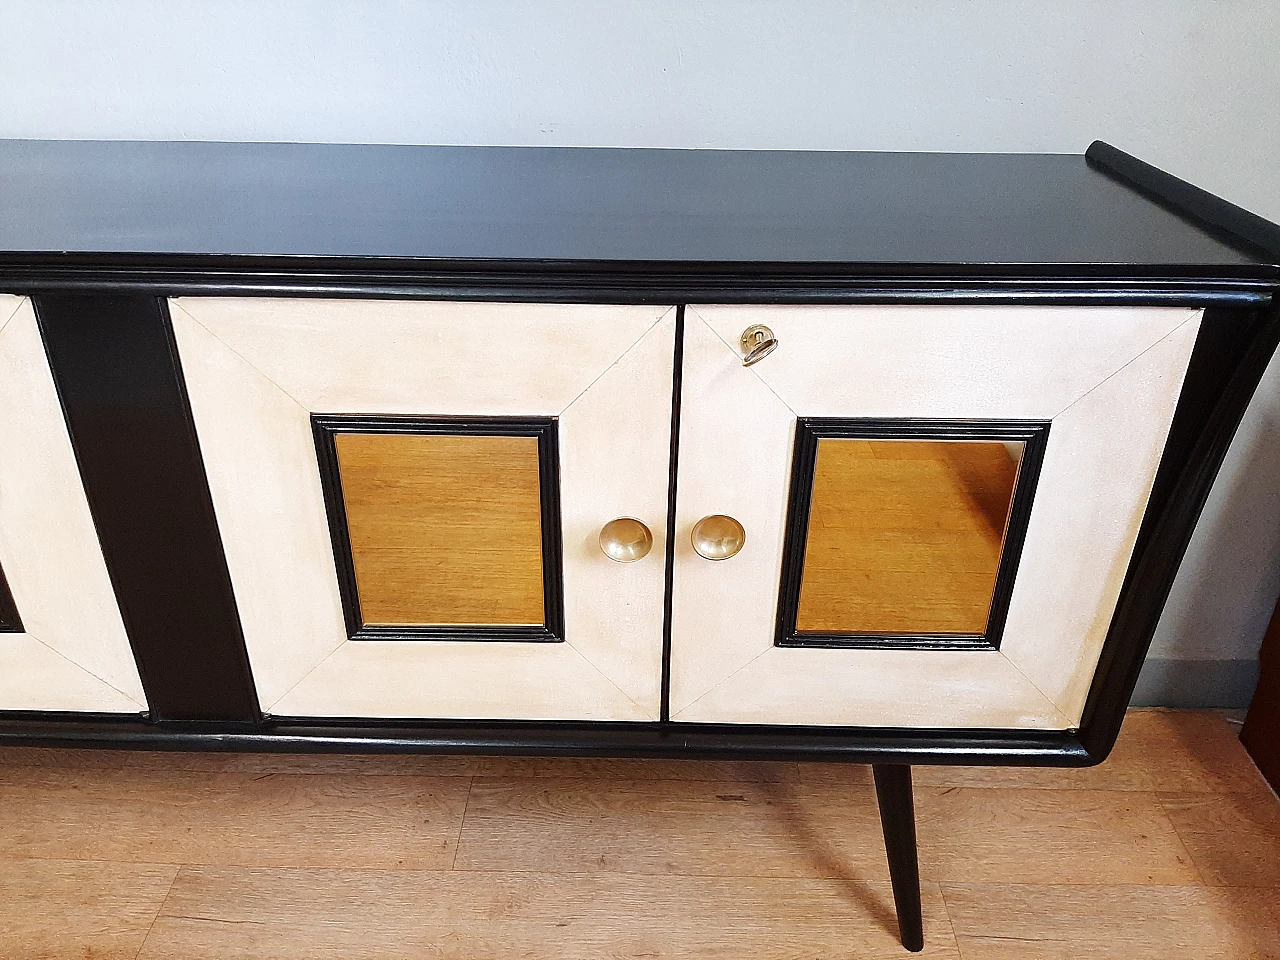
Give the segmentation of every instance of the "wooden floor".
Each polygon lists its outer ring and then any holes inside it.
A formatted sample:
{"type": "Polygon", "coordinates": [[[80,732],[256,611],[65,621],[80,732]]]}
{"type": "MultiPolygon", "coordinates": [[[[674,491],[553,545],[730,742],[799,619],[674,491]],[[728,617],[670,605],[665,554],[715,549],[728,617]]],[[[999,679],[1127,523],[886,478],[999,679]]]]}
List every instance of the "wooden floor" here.
{"type": "MultiPolygon", "coordinates": [[[[0,749],[0,958],[26,958],[549,958],[901,958],[869,773],[863,766],[407,757],[399,758],[94,752],[0,749]]],[[[1280,805],[1247,759],[1229,722],[1213,713],[1134,711],[1112,761],[1087,771],[917,767],[917,797],[927,957],[1161,960],[1280,957],[1280,805]]]]}

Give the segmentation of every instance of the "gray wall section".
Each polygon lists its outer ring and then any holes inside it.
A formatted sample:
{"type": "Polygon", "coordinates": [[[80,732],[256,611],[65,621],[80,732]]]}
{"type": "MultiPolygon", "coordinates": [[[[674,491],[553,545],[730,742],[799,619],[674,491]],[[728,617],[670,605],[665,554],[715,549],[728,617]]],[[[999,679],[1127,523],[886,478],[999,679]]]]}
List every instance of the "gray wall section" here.
{"type": "MultiPolygon", "coordinates": [[[[190,139],[902,150],[1077,152],[1099,137],[1277,221],[1280,214],[1280,4],[1272,0],[1089,0],[1052,4],[1010,0],[766,0],[749,4],[723,0],[618,0],[605,5],[584,0],[269,0],[223,0],[215,5],[163,0],[5,0],[0,15],[0,137],[190,139]]],[[[1229,455],[1159,628],[1140,694],[1150,700],[1242,699],[1248,671],[1225,665],[1253,663],[1280,584],[1280,372],[1273,364],[1229,455]]]]}
{"type": "Polygon", "coordinates": [[[1259,665],[1257,659],[1215,660],[1178,660],[1162,658],[1147,658],[1131,701],[1134,706],[1164,706],[1194,708],[1221,708],[1244,709],[1249,705],[1259,678],[1259,665]]]}

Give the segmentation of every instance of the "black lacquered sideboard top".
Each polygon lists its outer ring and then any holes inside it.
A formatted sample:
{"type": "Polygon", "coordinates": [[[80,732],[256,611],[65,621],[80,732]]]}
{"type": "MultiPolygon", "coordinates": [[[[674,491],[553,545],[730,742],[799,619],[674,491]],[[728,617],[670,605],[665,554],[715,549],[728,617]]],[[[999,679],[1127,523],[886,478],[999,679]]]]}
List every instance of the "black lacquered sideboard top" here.
{"type": "Polygon", "coordinates": [[[443,270],[459,278],[507,270],[629,277],[741,278],[770,276],[779,299],[790,299],[786,286],[812,278],[1046,278],[1092,280],[1275,283],[1280,276],[1273,226],[1100,143],[1082,155],[973,154],[91,141],[10,141],[0,141],[0,276],[19,282],[233,282],[251,275],[269,283],[360,272],[401,279],[443,270]]]}

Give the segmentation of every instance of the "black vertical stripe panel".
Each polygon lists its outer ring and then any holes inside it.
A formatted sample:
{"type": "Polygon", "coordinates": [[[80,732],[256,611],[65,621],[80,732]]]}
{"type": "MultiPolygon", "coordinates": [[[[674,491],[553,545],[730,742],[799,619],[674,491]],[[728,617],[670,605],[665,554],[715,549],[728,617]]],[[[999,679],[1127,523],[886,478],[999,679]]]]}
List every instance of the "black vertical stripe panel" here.
{"type": "Polygon", "coordinates": [[[23,626],[2,568],[0,568],[0,632],[22,632],[23,626]]]}
{"type": "Polygon", "coordinates": [[[664,586],[664,606],[659,721],[670,721],[670,705],[673,612],[673,590],[676,528],[677,490],[682,389],[685,318],[685,305],[677,305],[674,340],[669,459],[669,478],[666,529],[666,548],[664,586]]]}
{"type": "Polygon", "coordinates": [[[130,295],[55,295],[34,297],[38,320],[89,504],[153,718],[160,720],[257,721],[258,704],[224,554],[165,302],[154,297],[130,295]]]}

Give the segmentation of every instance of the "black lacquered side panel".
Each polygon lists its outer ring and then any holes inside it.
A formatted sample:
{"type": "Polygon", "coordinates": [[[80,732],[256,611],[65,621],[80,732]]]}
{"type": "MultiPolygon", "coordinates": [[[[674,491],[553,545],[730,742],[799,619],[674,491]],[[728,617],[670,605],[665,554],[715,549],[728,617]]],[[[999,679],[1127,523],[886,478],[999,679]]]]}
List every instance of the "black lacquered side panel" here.
{"type": "Polygon", "coordinates": [[[1212,308],[1205,311],[1148,504],[1085,707],[1079,740],[1096,762],[1105,759],[1113,747],[1167,597],[1206,500],[1238,426],[1280,340],[1280,308],[1261,311],[1212,308]]]}
{"type": "Polygon", "coordinates": [[[257,721],[258,705],[224,554],[165,303],[148,296],[59,295],[34,297],[35,308],[88,501],[153,719],[164,720],[257,721]]]}

